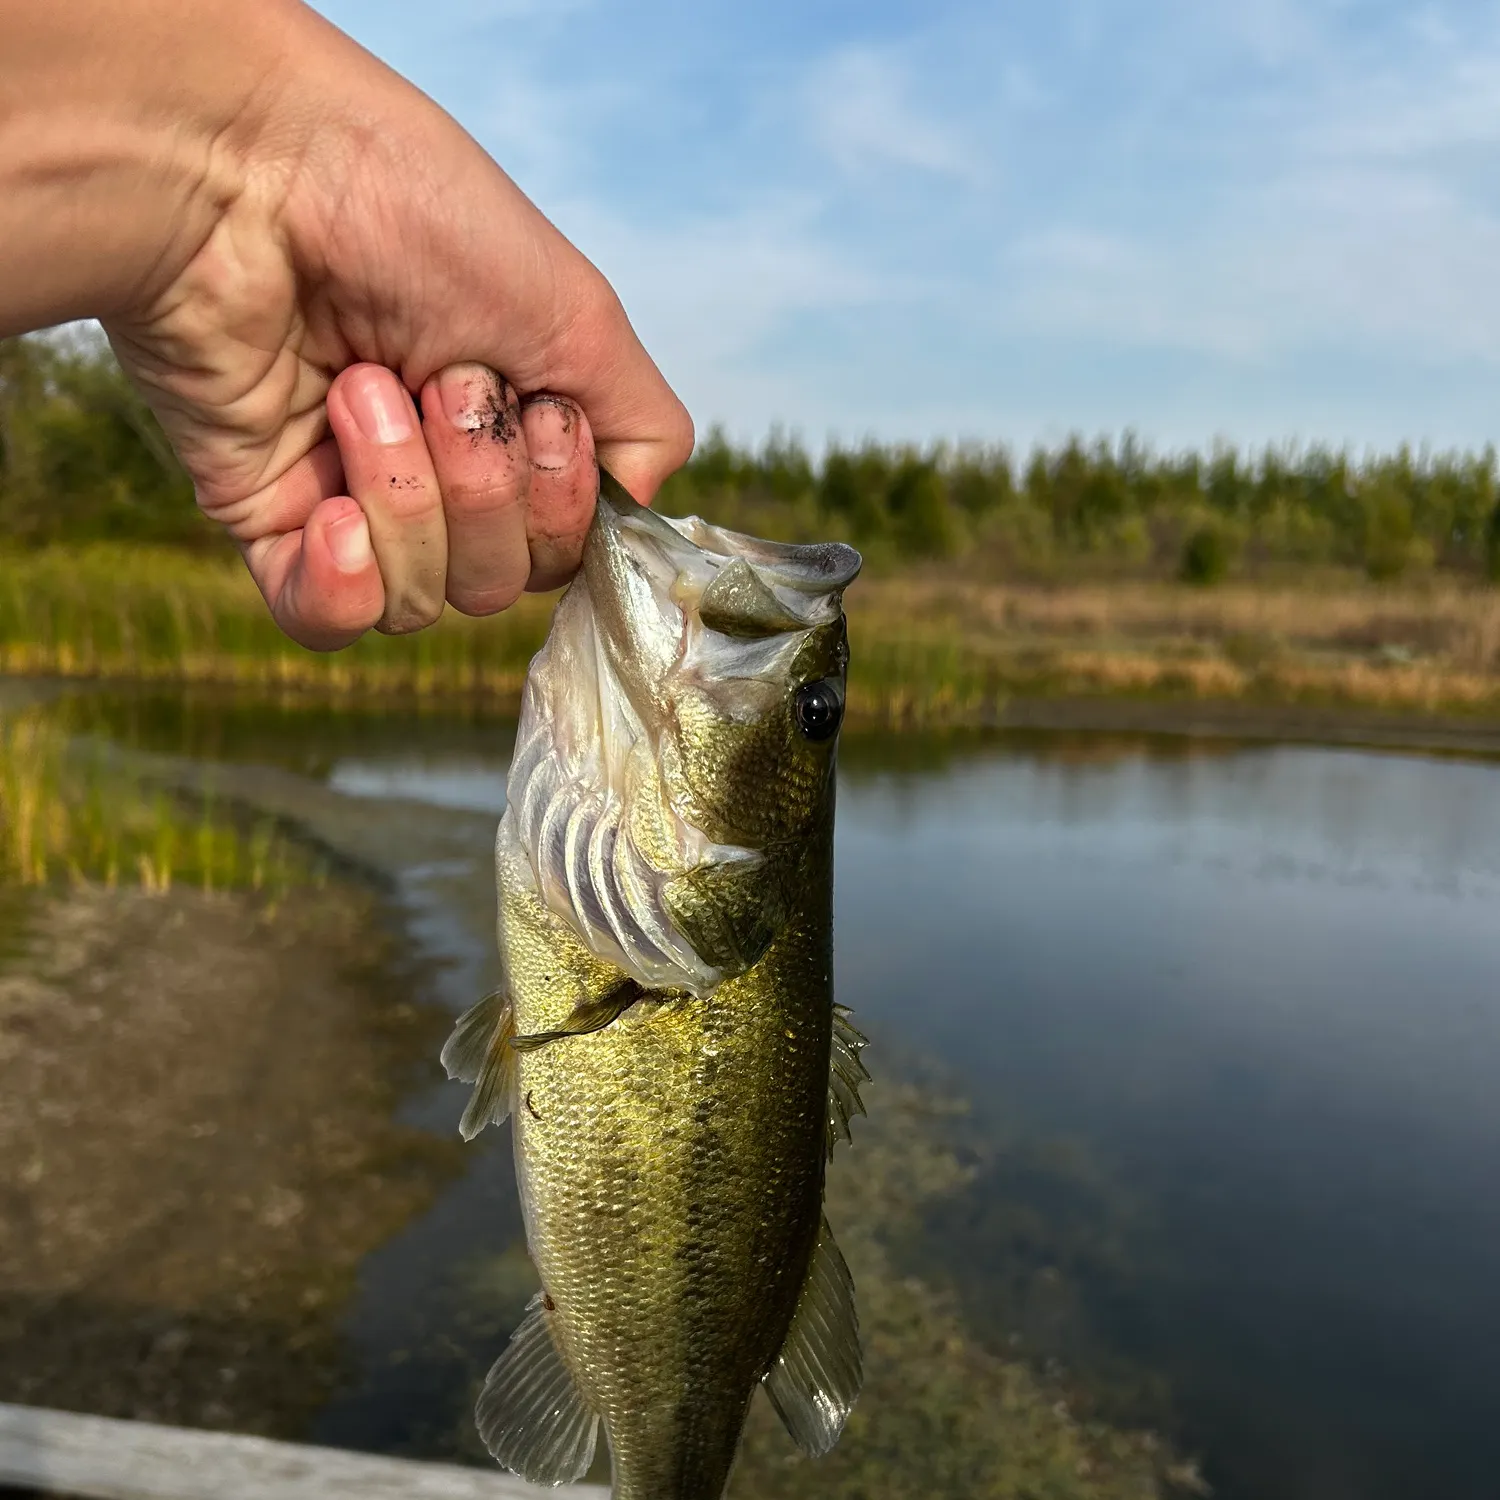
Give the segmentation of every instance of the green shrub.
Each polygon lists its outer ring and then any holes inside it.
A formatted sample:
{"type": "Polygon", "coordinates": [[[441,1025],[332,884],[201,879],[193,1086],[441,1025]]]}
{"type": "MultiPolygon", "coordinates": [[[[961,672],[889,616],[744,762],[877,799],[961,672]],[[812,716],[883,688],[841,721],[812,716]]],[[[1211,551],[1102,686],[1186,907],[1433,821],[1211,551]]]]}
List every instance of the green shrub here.
{"type": "Polygon", "coordinates": [[[1179,575],[1184,582],[1199,586],[1210,586],[1222,581],[1228,574],[1232,561],[1232,549],[1229,539],[1222,528],[1214,525],[1202,525],[1191,532],[1183,546],[1179,575]]]}
{"type": "Polygon", "coordinates": [[[1411,502],[1389,481],[1377,480],[1365,500],[1364,566],[1370,577],[1378,581],[1387,581],[1400,577],[1412,560],[1414,529],[1411,502]]]}

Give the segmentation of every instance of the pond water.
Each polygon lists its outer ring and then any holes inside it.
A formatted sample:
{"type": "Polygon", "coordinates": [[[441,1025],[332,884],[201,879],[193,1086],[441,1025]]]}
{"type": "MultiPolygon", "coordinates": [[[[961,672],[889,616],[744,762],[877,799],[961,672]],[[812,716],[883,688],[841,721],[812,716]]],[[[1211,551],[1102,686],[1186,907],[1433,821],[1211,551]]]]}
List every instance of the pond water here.
{"type": "MultiPolygon", "coordinates": [[[[850,737],[842,755],[837,858],[837,986],[875,1042],[867,1057],[877,1078],[923,1075],[972,1102],[965,1130],[973,1181],[938,1210],[909,1255],[955,1287],[979,1337],[1073,1371],[1101,1415],[1163,1428],[1201,1461],[1216,1494],[1248,1500],[1430,1495],[1493,1500],[1500,1459],[1500,766],[1438,758],[1160,738],[999,734],[955,739],[850,737]]],[[[242,794],[306,823],[323,841],[391,874],[431,959],[433,994],[457,1011],[492,979],[489,841],[502,802],[510,729],[502,723],[336,718],[122,699],[109,716],[125,738],[261,767],[218,771],[242,794]]],[[[529,1291],[506,1136],[490,1130],[471,1148],[469,1170],[428,1215],[368,1260],[349,1323],[359,1374],[322,1417],[320,1440],[417,1452],[448,1452],[464,1385],[498,1348],[529,1291]]],[[[462,1090],[437,1083],[410,1102],[412,1118],[448,1131],[462,1106],[462,1090]]]]}

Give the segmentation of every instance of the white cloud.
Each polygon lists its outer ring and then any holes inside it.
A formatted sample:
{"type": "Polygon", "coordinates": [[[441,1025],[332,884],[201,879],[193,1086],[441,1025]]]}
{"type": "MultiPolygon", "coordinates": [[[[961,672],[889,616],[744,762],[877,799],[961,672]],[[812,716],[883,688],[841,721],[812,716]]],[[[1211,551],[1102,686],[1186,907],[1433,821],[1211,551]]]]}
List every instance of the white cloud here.
{"type": "Polygon", "coordinates": [[[1383,73],[1351,78],[1333,101],[1328,116],[1314,122],[1315,132],[1305,142],[1310,148],[1337,155],[1407,159],[1500,143],[1500,51],[1473,52],[1445,43],[1426,68],[1413,78],[1412,59],[1383,73]]]}
{"type": "Polygon", "coordinates": [[[725,217],[703,216],[677,226],[642,226],[583,202],[563,209],[557,217],[611,280],[651,353],[694,412],[704,418],[727,417],[756,431],[789,412],[807,372],[775,355],[799,318],[883,302],[890,291],[879,279],[846,258],[818,232],[813,202],[784,196],[762,201],[725,217]]]}
{"type": "Polygon", "coordinates": [[[1343,170],[1292,174],[1242,193],[1221,218],[1184,237],[1157,243],[1066,228],[1033,237],[1014,247],[1014,326],[1253,362],[1318,346],[1367,351],[1403,349],[1414,362],[1473,359],[1500,367],[1500,222],[1422,174],[1343,170]]]}
{"type": "Polygon", "coordinates": [[[972,147],[967,146],[957,131],[924,112],[911,100],[912,80],[907,69],[873,49],[859,47],[840,50],[816,69],[807,85],[815,138],[839,167],[855,175],[893,166],[958,178],[975,177],[977,164],[972,147]]]}
{"type": "MultiPolygon", "coordinates": [[[[1154,227],[1147,204],[1120,229],[1076,218],[1015,237],[1003,264],[1015,292],[1001,301],[1012,326],[1253,362],[1316,346],[1405,353],[1416,363],[1464,358],[1500,366],[1500,222],[1488,183],[1475,183],[1471,148],[1500,145],[1500,38],[1467,36],[1462,47],[1446,36],[1401,59],[1355,57],[1325,35],[1281,91],[1225,116],[1221,133],[1202,147],[1220,170],[1191,188],[1189,220],[1165,213],[1154,227]]],[[[1281,25],[1288,6],[1263,7],[1268,24],[1281,25]]],[[[1305,50],[1312,32],[1295,37],[1305,50]]]]}
{"type": "Polygon", "coordinates": [[[1262,67],[1279,68],[1318,52],[1326,43],[1325,5],[1302,0],[1236,0],[1232,4],[1201,6],[1201,0],[1186,0],[1196,17],[1218,28],[1225,43],[1262,67]]]}

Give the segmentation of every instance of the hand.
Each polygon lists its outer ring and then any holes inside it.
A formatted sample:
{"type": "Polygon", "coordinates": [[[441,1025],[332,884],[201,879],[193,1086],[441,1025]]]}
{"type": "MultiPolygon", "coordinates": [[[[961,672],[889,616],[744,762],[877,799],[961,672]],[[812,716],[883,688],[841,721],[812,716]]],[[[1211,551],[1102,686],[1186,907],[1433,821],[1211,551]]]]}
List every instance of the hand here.
{"type": "Polygon", "coordinates": [[[434,621],[445,601],[472,615],[504,609],[525,588],[555,587],[575,569],[595,498],[595,456],[644,501],[691,451],[691,421],[639,344],[611,288],[448,115],[297,1],[58,0],[50,7],[0,0],[8,57],[0,62],[0,288],[0,327],[99,315],[127,372],[141,385],[194,481],[201,507],[231,530],[282,628],[304,645],[337,648],[371,627],[408,631],[434,621]]]}

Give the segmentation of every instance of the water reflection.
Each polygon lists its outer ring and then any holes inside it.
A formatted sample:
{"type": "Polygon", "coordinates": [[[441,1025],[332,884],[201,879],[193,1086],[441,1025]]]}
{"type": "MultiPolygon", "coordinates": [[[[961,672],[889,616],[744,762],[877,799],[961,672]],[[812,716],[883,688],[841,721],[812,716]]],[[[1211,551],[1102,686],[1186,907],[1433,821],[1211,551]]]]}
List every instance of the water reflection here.
{"type": "MultiPolygon", "coordinates": [[[[938,1201],[898,1249],[908,1268],[952,1278],[969,1322],[992,1347],[1065,1361],[1106,1416],[1171,1426],[1205,1461],[1218,1494],[1234,1497],[1493,1497],[1500,1445],[1491,1407],[1500,1384],[1500,1087],[1500,768],[1457,760],[1162,739],[1033,733],[848,739],[842,756],[836,933],[840,992],[876,1037],[870,1066],[885,1082],[929,1069],[976,1105],[955,1144],[967,1164],[968,1184],[938,1201]]],[[[394,875],[441,970],[439,992],[458,1009],[492,976],[489,849],[510,739],[505,724],[310,714],[148,710],[94,709],[135,743],[292,767],[303,774],[278,807],[394,875]]],[[[504,1253],[519,1232],[504,1136],[473,1151],[470,1173],[429,1216],[368,1261],[350,1327],[362,1374],[324,1419],[323,1438],[440,1451],[461,1423],[468,1383],[500,1344],[528,1290],[524,1263],[504,1253]]],[[[463,1093],[436,1085],[411,1107],[435,1128],[451,1129],[463,1093]]]]}
{"type": "MultiPolygon", "coordinates": [[[[1491,766],[1286,748],[1168,759],[1138,755],[1104,765],[1059,764],[1036,749],[932,775],[854,780],[841,804],[839,927],[841,993],[893,1033],[945,1058],[1002,1130],[1028,1141],[1073,1138],[1132,1204],[1125,1272],[1084,1268],[1089,1336],[1168,1375],[1184,1428],[1206,1447],[1221,1494],[1490,1494],[1483,1464],[1498,1452],[1482,1409],[1500,1384],[1499,1204],[1492,1190],[1500,1130],[1500,928],[1500,778],[1491,766]]],[[[1014,1163],[1005,1160],[977,1186],[967,1219],[937,1241],[994,1333],[1019,1312],[989,1275],[1007,1254],[1003,1210],[1014,1208],[1014,1163]]]]}
{"type": "Polygon", "coordinates": [[[345,795],[368,798],[414,800],[445,808],[489,814],[497,820],[505,805],[506,765],[492,760],[445,758],[433,760],[387,762],[347,759],[335,763],[327,782],[332,789],[345,795]]]}

